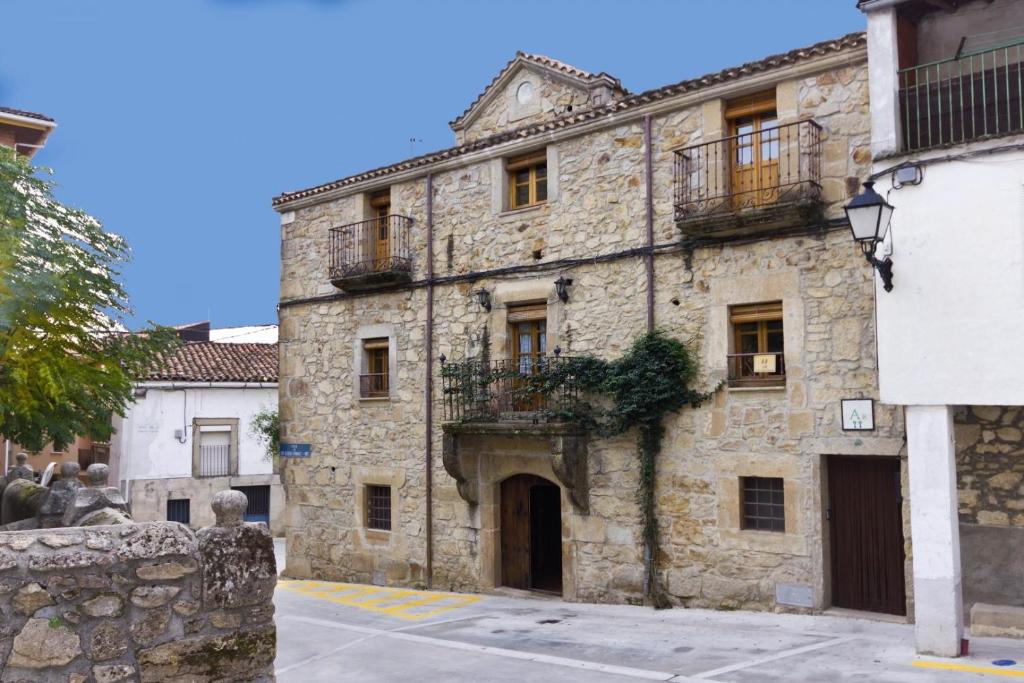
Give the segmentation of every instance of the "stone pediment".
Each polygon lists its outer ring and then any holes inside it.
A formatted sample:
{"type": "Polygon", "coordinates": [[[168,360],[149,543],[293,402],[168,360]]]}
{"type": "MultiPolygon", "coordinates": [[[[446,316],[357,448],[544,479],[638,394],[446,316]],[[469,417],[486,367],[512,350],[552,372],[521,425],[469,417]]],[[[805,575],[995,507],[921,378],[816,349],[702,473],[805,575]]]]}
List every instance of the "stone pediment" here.
{"type": "Polygon", "coordinates": [[[492,81],[462,115],[450,123],[459,144],[511,129],[611,102],[628,94],[617,79],[605,73],[594,74],[543,56],[519,52],[492,81]]]}

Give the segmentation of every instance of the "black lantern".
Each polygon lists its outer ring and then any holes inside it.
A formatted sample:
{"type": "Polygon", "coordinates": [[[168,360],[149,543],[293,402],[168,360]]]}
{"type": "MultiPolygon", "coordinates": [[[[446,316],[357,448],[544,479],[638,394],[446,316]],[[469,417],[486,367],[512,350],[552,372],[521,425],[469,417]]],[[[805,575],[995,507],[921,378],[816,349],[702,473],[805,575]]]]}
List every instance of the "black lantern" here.
{"type": "Polygon", "coordinates": [[[569,297],[567,288],[573,284],[573,279],[560,276],[555,282],[556,293],[559,299],[564,303],[568,301],[569,297]]]}
{"type": "Polygon", "coordinates": [[[887,257],[882,261],[873,256],[877,245],[883,241],[888,231],[894,207],[873,189],[874,181],[867,181],[861,194],[855,197],[845,208],[846,213],[854,240],[860,244],[863,253],[870,264],[877,269],[882,280],[884,289],[887,293],[893,289],[893,264],[891,259],[887,257]]]}
{"type": "Polygon", "coordinates": [[[481,288],[473,293],[477,301],[486,311],[490,312],[492,307],[491,302],[491,296],[488,290],[481,288]]]}

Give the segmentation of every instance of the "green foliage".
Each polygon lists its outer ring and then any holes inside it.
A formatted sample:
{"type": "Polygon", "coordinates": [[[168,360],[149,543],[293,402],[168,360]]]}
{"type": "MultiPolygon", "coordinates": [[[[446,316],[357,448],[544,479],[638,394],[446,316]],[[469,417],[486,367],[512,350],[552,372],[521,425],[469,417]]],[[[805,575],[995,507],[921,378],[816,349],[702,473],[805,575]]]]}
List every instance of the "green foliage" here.
{"type": "Polygon", "coordinates": [[[157,356],[169,350],[176,341],[173,331],[153,326],[139,334],[129,334],[121,321],[130,313],[126,293],[118,279],[118,268],[128,260],[129,248],[123,237],[104,231],[98,221],[82,211],[63,206],[53,198],[53,183],[38,176],[38,171],[7,148],[0,148],[0,433],[33,451],[52,441],[61,450],[79,434],[106,441],[112,433],[111,415],[122,414],[131,396],[134,382],[150,368],[157,356]]]}
{"type": "Polygon", "coordinates": [[[696,365],[684,344],[660,331],[653,331],[639,337],[623,357],[610,361],[584,356],[545,361],[535,366],[532,374],[523,374],[514,366],[491,368],[489,364],[452,364],[442,369],[442,374],[461,395],[455,398],[465,406],[487,402],[489,389],[496,382],[512,379],[521,395],[537,394],[552,398],[577,391],[604,399],[603,405],[596,406],[584,401],[564,402],[550,410],[549,417],[579,424],[603,436],[615,436],[636,427],[640,470],[637,497],[642,517],[645,559],[648,572],[645,581],[646,599],[657,608],[669,606],[656,572],[659,543],[658,523],[655,513],[655,485],[656,461],[664,434],[663,418],[668,413],[676,412],[687,406],[696,407],[710,398],[714,392],[699,392],[689,387],[697,375],[696,365]]]}
{"type": "Polygon", "coordinates": [[[272,460],[280,455],[280,423],[279,412],[275,409],[263,408],[254,415],[250,423],[251,433],[264,445],[266,460],[272,460]]]}

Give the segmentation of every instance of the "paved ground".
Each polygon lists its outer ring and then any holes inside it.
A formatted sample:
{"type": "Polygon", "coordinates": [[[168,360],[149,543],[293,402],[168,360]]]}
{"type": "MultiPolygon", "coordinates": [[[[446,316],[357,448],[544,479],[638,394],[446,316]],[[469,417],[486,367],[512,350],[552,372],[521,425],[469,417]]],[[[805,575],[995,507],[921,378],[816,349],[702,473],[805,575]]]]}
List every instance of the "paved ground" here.
{"type": "Polygon", "coordinates": [[[911,626],[834,616],[815,617],[680,609],[660,611],[628,606],[588,605],[527,597],[483,596],[393,589],[341,583],[281,580],[276,596],[278,636],[277,676],[280,683],[415,681],[516,681],[625,682],[631,680],[737,683],[867,681],[885,683],[911,683],[1024,679],[1024,640],[973,639],[971,658],[948,661],[914,656],[911,626]],[[995,665],[993,661],[1019,659],[1023,664],[995,665]]]}

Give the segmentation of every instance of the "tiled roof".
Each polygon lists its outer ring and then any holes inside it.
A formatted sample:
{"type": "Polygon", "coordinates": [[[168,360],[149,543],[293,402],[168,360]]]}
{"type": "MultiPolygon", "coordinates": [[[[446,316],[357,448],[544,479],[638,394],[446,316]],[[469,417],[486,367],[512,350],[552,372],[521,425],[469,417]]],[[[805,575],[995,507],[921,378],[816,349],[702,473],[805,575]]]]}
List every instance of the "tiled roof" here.
{"type": "Polygon", "coordinates": [[[526,138],[590,121],[605,115],[620,112],[678,95],[696,91],[715,85],[845,50],[861,48],[866,45],[866,33],[859,32],[794,50],[696,78],[627,96],[607,105],[565,115],[548,121],[525,126],[468,142],[464,144],[423,155],[309,188],[281,194],[273,199],[273,205],[278,206],[294,200],[305,198],[364,181],[454,158],[512,140],[526,138]]]}
{"type": "Polygon", "coordinates": [[[244,343],[227,344],[212,342],[184,343],[156,363],[146,380],[153,381],[226,382],[276,382],[278,378],[278,344],[244,343]]]}
{"type": "Polygon", "coordinates": [[[0,105],[0,112],[28,118],[38,119],[39,120],[49,122],[54,122],[54,119],[51,118],[42,114],[6,107],[0,105]]]}

